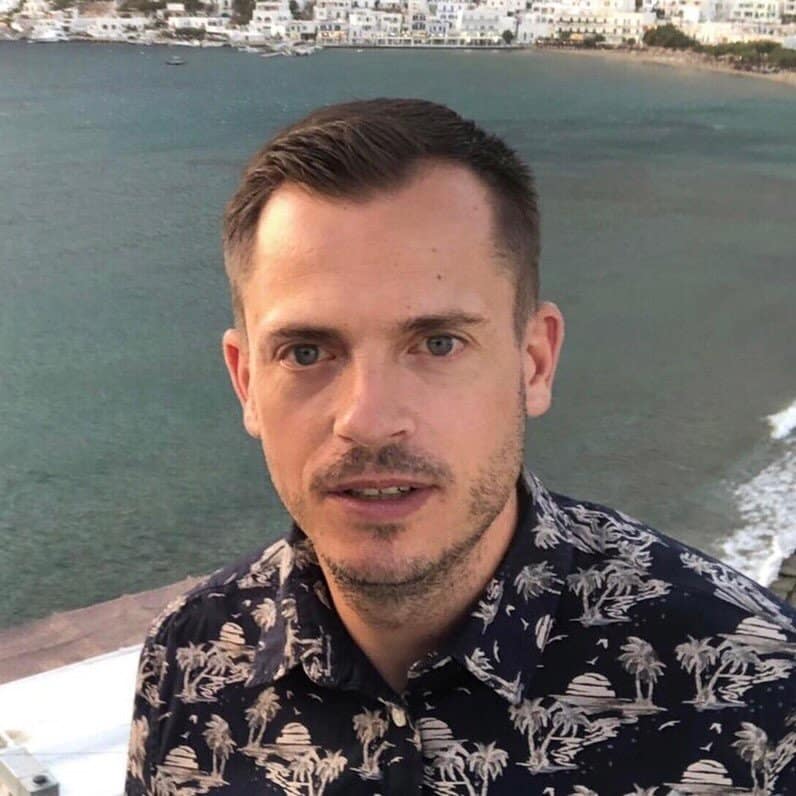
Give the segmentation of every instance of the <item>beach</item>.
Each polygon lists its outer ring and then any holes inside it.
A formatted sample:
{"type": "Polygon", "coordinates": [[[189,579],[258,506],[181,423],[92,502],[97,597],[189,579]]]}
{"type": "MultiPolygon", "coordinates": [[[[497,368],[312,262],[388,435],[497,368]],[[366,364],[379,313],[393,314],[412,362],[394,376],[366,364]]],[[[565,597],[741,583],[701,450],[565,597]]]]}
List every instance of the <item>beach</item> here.
{"type": "Polygon", "coordinates": [[[700,71],[708,71],[742,77],[751,77],[785,84],[796,87],[796,71],[767,72],[735,69],[730,64],[718,60],[712,56],[687,50],[677,50],[651,47],[639,48],[593,48],[552,46],[554,47],[536,46],[546,52],[557,52],[563,54],[573,54],[585,57],[609,59],[622,62],[653,65],[700,71]]]}

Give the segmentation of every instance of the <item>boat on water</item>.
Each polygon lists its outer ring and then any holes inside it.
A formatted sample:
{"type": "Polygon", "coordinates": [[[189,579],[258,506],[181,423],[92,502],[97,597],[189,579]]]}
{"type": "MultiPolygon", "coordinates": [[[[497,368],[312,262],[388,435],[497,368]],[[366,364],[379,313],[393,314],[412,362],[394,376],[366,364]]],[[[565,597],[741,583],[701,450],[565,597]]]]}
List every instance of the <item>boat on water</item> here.
{"type": "Polygon", "coordinates": [[[173,66],[182,65],[186,64],[185,59],[179,56],[176,55],[169,57],[165,63],[173,66]]]}

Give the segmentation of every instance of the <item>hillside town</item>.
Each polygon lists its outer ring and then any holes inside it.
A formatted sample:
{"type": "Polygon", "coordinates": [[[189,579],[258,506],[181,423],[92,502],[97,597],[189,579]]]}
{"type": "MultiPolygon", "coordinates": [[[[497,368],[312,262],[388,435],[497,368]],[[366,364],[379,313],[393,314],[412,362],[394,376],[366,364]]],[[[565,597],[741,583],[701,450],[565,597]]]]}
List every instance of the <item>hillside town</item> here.
{"type": "Polygon", "coordinates": [[[665,25],[701,45],[768,40],[790,50],[796,49],[796,0],[255,0],[0,0],[0,38],[23,38],[35,43],[73,40],[204,46],[234,46],[266,54],[308,54],[320,47],[526,47],[536,44],[565,46],[642,47],[646,32],[665,25]]]}

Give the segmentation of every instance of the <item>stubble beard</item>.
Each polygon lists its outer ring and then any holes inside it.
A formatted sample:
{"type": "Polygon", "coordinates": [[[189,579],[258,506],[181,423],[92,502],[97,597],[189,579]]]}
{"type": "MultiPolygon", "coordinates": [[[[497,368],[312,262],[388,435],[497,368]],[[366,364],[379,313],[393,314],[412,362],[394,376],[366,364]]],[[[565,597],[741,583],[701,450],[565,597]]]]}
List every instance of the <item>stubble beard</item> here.
{"type": "MultiPolygon", "coordinates": [[[[366,572],[339,559],[333,559],[318,551],[318,557],[327,573],[352,607],[363,614],[378,617],[383,624],[390,624],[389,616],[395,620],[421,608],[428,610],[432,596],[443,611],[446,597],[459,579],[468,571],[468,566],[477,556],[479,545],[507,504],[514,489],[524,458],[525,410],[525,387],[520,381],[513,421],[502,441],[479,470],[468,491],[469,501],[465,521],[469,530],[465,536],[432,558],[419,558],[403,563],[399,579],[392,578],[385,572],[366,572]]],[[[388,540],[400,535],[405,527],[401,522],[364,525],[363,531],[388,540]]]]}

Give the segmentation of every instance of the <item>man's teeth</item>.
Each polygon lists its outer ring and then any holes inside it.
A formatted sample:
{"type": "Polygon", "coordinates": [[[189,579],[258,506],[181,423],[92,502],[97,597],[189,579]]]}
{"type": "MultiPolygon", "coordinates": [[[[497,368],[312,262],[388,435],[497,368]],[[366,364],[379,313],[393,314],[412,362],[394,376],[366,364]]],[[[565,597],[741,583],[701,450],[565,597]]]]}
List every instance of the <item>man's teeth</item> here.
{"type": "Polygon", "coordinates": [[[406,494],[412,490],[412,487],[395,486],[382,489],[370,488],[345,490],[349,493],[357,497],[374,498],[396,496],[406,494]]]}

